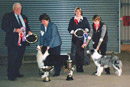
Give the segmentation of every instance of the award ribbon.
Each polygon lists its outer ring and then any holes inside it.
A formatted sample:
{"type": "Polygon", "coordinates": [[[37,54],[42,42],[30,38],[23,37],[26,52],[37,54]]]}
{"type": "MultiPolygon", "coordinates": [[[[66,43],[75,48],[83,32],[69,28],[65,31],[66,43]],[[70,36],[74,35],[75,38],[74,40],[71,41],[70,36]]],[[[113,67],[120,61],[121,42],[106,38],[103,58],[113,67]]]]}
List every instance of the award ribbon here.
{"type": "Polygon", "coordinates": [[[24,43],[26,40],[26,31],[25,27],[21,27],[22,33],[19,33],[18,46],[22,46],[21,43],[21,38],[24,43]]]}
{"type": "Polygon", "coordinates": [[[87,42],[88,34],[86,31],[83,35],[84,37],[84,44],[87,42]]]}

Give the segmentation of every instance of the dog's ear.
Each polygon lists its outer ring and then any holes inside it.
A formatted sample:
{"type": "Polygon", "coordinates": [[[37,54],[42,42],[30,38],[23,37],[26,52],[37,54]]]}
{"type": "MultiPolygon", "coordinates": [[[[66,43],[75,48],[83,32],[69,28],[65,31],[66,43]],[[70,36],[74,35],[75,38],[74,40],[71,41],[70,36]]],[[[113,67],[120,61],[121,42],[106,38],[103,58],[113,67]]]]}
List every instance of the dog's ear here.
{"type": "Polygon", "coordinates": [[[41,46],[41,50],[43,54],[46,52],[47,48],[47,46],[41,46]]]}
{"type": "Polygon", "coordinates": [[[96,51],[93,49],[91,49],[90,52],[92,54],[96,51]]]}

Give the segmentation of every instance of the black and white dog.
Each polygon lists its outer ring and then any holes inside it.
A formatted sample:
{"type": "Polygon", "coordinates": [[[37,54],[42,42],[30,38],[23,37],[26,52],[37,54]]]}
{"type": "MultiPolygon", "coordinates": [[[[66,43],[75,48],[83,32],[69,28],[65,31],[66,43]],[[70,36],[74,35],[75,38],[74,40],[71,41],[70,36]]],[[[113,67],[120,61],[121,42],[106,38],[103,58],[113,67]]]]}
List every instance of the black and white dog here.
{"type": "Polygon", "coordinates": [[[103,73],[103,68],[105,68],[113,66],[116,71],[115,74],[117,74],[117,76],[121,76],[122,72],[122,62],[117,56],[111,55],[105,55],[103,56],[97,52],[97,51],[93,49],[94,50],[88,50],[87,53],[90,54],[92,59],[97,67],[97,73],[94,75],[101,76],[102,71],[103,73]]]}
{"type": "MultiPolygon", "coordinates": [[[[38,67],[42,73],[43,71],[43,69],[48,68],[50,66],[55,66],[53,67],[57,66],[61,66],[65,65],[66,69],[67,67],[67,62],[69,58],[70,60],[70,55],[50,55],[48,51],[47,50],[46,51],[47,47],[43,47],[38,45],[37,48],[37,56],[36,54],[38,67]]],[[[43,78],[49,75],[49,71],[48,73],[45,73],[40,77],[43,78]]],[[[71,75],[69,74],[73,75],[73,70],[75,69],[72,69],[71,73],[70,71],[68,75],[71,75]]]]}

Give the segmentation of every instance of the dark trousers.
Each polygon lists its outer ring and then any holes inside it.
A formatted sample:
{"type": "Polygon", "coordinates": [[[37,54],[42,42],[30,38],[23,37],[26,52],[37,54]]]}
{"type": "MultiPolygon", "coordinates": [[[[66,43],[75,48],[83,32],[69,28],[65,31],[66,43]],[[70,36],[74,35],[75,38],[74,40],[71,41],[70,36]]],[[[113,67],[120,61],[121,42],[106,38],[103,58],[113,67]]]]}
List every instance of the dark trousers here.
{"type": "Polygon", "coordinates": [[[80,65],[89,65],[90,64],[90,55],[89,54],[88,55],[86,51],[89,49],[89,46],[88,46],[83,49],[83,48],[80,47],[82,46],[82,42],[79,44],[80,46],[77,46],[78,44],[77,45],[73,43],[71,44],[71,58],[73,62],[73,66],[74,64],[77,64],[76,61],[80,61],[80,65]],[[80,56],[82,56],[83,57],[82,60],[82,61],[80,56]],[[80,54],[78,58],[77,55],[80,54]],[[79,50],[77,51],[77,50],[79,50]],[[84,56],[84,57],[83,56],[84,56]],[[77,58],[76,57],[77,57],[77,58]],[[81,60],[81,61],[80,60],[81,60]]]}
{"type": "Polygon", "coordinates": [[[75,58],[76,54],[76,46],[73,42],[71,45],[71,55],[70,55],[73,62],[73,66],[76,62],[75,58]]]}
{"type": "MultiPolygon", "coordinates": [[[[101,55],[106,55],[107,45],[106,43],[102,43],[99,49],[99,50],[101,53],[101,55]]],[[[96,48],[98,44],[99,43],[95,43],[94,45],[93,43],[93,48],[96,49],[96,48]]]]}
{"type": "Polygon", "coordinates": [[[82,46],[83,42],[81,39],[77,39],[75,45],[76,45],[75,48],[76,46],[75,50],[76,48],[75,52],[76,52],[75,56],[76,68],[77,72],[83,72],[83,68],[84,56],[84,49],[80,46],[82,46]]]}
{"type": "Polygon", "coordinates": [[[15,78],[16,76],[16,75],[20,74],[19,70],[22,64],[22,61],[25,50],[26,47],[24,46],[8,46],[8,67],[7,71],[8,75],[8,78],[15,78]]]}
{"type": "MultiPolygon", "coordinates": [[[[60,52],[61,46],[56,46],[58,47],[50,48],[49,51],[50,55],[60,55],[60,52]]],[[[60,74],[61,68],[61,66],[60,65],[56,65],[54,66],[55,74],[60,74]]]]}
{"type": "MultiPolygon", "coordinates": [[[[101,53],[101,55],[106,55],[107,45],[107,43],[102,43],[99,49],[99,50],[101,53]]],[[[105,72],[108,73],[110,73],[110,68],[108,67],[109,68],[105,68],[105,72]]],[[[93,48],[96,49],[96,48],[98,44],[99,43],[95,43],[94,45],[93,43],[93,48]]]]}

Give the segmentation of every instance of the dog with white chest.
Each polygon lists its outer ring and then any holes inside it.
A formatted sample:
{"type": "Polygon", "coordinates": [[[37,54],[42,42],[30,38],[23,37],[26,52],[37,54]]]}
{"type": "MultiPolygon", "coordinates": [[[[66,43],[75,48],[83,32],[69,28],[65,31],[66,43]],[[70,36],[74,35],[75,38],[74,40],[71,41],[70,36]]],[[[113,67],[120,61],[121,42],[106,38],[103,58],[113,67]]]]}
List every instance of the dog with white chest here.
{"type": "Polygon", "coordinates": [[[93,50],[95,49],[91,50],[88,50],[87,53],[91,55],[91,57],[94,62],[94,63],[97,67],[97,72],[94,74],[97,76],[101,76],[101,72],[102,73],[104,68],[107,68],[113,66],[116,71],[115,74],[117,74],[117,76],[121,76],[122,72],[122,62],[117,56],[113,55],[102,55],[97,52],[97,50],[93,50]]]}
{"type": "MultiPolygon", "coordinates": [[[[73,76],[73,71],[74,71],[73,67],[70,67],[68,68],[68,65],[66,64],[70,63],[68,61],[72,60],[70,59],[70,55],[50,55],[48,51],[46,46],[42,47],[44,46],[39,46],[38,44],[37,49],[37,55],[36,55],[38,67],[40,70],[40,71],[44,73],[41,77],[43,78],[47,78],[49,76],[49,72],[52,70],[53,66],[56,67],[54,66],[59,66],[60,67],[64,66],[69,69],[71,69],[69,70],[69,74],[67,75],[71,76],[69,75],[73,76]]],[[[69,78],[69,80],[73,80],[73,78],[69,78]]],[[[46,81],[45,79],[44,81],[46,81]]]]}

